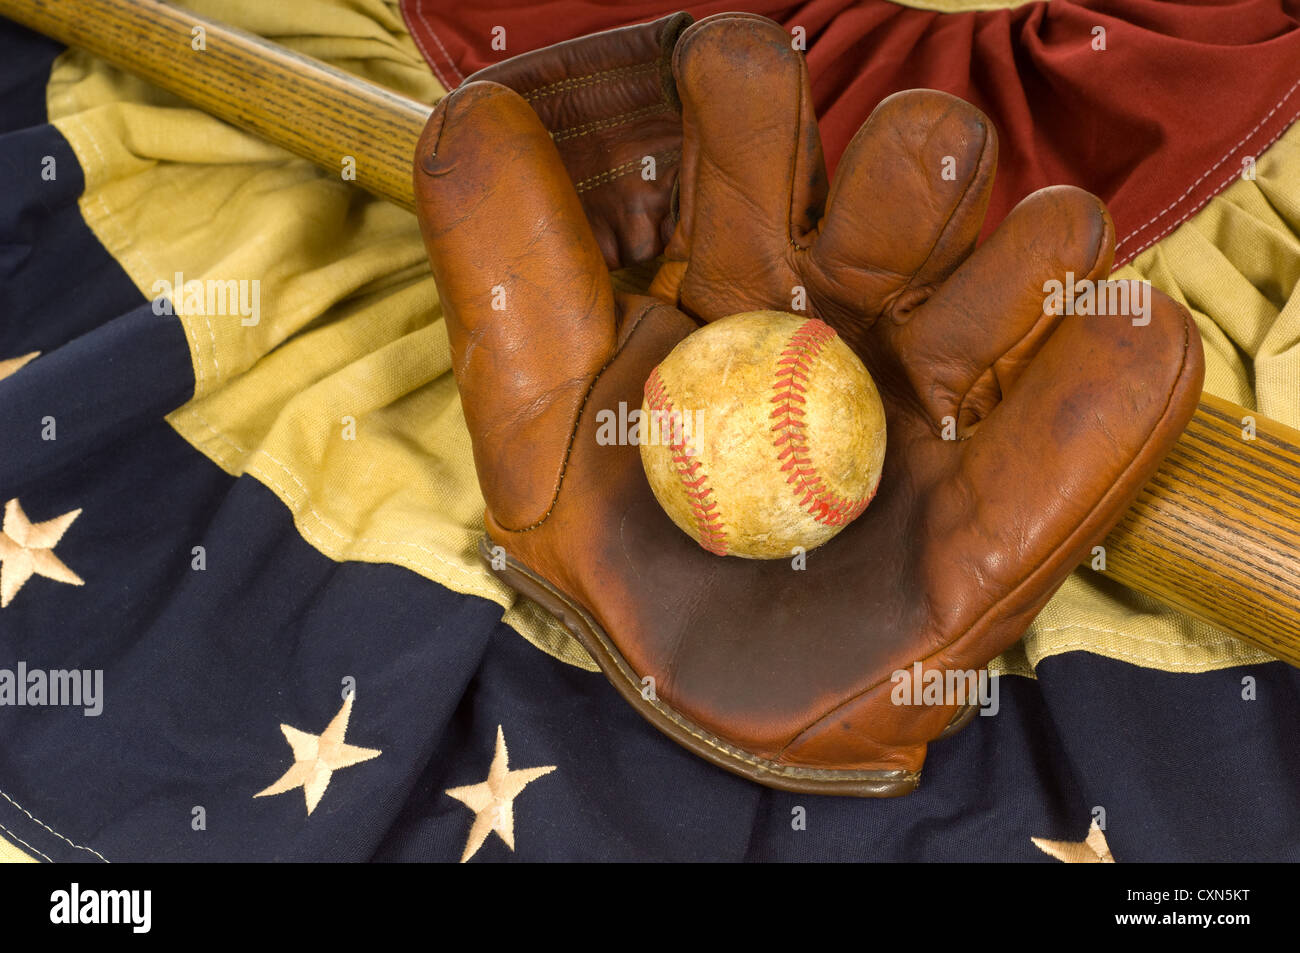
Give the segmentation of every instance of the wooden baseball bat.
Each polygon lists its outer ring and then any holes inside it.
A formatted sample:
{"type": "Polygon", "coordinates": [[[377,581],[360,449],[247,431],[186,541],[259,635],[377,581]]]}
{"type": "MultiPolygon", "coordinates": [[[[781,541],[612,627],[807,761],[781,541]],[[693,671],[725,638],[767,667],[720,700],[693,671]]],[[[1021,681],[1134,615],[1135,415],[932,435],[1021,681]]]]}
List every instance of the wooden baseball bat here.
{"type": "MultiPolygon", "coordinates": [[[[1300,432],[1206,394],[1186,432],[1105,543],[1107,575],[1300,667],[1300,432]]],[[[356,158],[356,184],[407,209],[414,209],[411,169],[415,145],[432,108],[239,30],[154,0],[0,0],[0,13],[64,44],[81,48],[182,97],[202,109],[338,174],[344,155],[356,158]],[[202,28],[205,51],[192,55],[196,28],[202,28]]]]}

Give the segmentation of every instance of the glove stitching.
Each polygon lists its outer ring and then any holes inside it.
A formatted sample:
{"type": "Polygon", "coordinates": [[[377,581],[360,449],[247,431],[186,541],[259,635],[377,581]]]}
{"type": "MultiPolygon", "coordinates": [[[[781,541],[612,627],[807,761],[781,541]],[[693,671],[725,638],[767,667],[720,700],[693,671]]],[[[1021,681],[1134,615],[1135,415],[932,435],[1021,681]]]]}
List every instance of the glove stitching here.
{"type": "Polygon", "coordinates": [[[543,98],[557,93],[605,83],[620,78],[658,70],[658,63],[652,62],[615,68],[568,78],[525,91],[519,91],[521,96],[530,103],[537,98],[543,98]]]}
{"type": "MultiPolygon", "coordinates": [[[[956,417],[959,422],[966,410],[975,418],[967,427],[962,439],[968,439],[972,434],[973,430],[988,414],[979,415],[970,405],[972,394],[990,371],[1001,397],[1005,397],[1006,391],[997,372],[997,364],[1023,349],[1026,343],[1038,333],[1044,324],[1059,316],[1050,314],[1045,307],[1042,313],[1019,338],[988,365],[972,383],[957,403],[956,417]]],[[[1097,239],[1092,256],[1094,261],[1085,274],[1085,281],[1092,282],[1103,277],[1104,271],[1102,265],[1107,245],[1107,235],[1114,231],[1109,227],[1103,227],[1097,239]]],[[[1050,335],[1050,331],[1039,346],[1043,346],[1050,335]]],[[[1103,221],[1106,214],[1102,209],[1103,221]]]]}
{"type": "Polygon", "coordinates": [[[603,374],[624,351],[633,336],[642,324],[647,314],[658,308],[667,306],[659,302],[649,301],[645,306],[640,315],[636,318],[621,347],[617,348],[595,374],[591,381],[575,416],[557,478],[552,498],[546,511],[534,523],[517,529],[504,527],[509,532],[529,532],[540,528],[547,520],[556,506],[563,484],[576,440],[578,428],[591,397],[603,374]]]}
{"type": "MultiPolygon", "coordinates": [[[[796,113],[794,126],[795,132],[793,147],[791,151],[790,182],[787,204],[787,236],[791,247],[800,252],[811,250],[812,243],[805,245],[795,239],[794,228],[795,191],[800,158],[799,135],[803,125],[804,91],[810,88],[805,59],[798,56],[798,72],[799,80],[796,85],[796,113]]],[[[819,133],[813,116],[814,135],[819,141],[819,133]]],[[[819,147],[816,155],[823,156],[819,147]]],[[[815,233],[820,222],[814,224],[815,233]]],[[[821,163],[824,175],[824,157],[821,163]]]]}
{"type": "Polygon", "coordinates": [[[669,104],[661,102],[606,118],[592,121],[552,132],[552,138],[557,143],[571,139],[585,137],[593,132],[613,128],[657,113],[670,112],[669,104]]]}
{"type": "MultiPolygon", "coordinates": [[[[947,234],[953,220],[966,204],[970,196],[972,187],[979,174],[968,177],[961,196],[951,210],[925,258],[913,272],[907,283],[896,291],[882,311],[892,313],[894,303],[911,288],[919,275],[927,266],[947,234]]],[[[985,141],[976,164],[977,173],[983,164],[992,140],[986,130],[985,141]]]]}
{"type": "MultiPolygon", "coordinates": [[[[640,166],[642,159],[636,159],[627,162],[574,184],[578,193],[586,192],[600,185],[605,184],[630,173],[640,166]]],[[[655,156],[656,161],[669,165],[681,158],[681,150],[672,150],[655,156]]]]}

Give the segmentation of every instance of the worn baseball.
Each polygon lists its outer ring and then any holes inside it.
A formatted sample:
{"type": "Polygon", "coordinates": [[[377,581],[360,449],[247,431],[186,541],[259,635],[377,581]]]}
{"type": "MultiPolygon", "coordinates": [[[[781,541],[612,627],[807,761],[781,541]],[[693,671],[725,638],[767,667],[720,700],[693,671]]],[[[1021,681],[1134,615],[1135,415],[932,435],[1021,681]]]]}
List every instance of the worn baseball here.
{"type": "Polygon", "coordinates": [[[786,557],[823,545],[863,512],[874,495],[880,479],[886,446],[886,421],[877,388],[862,362],[825,322],[783,312],[756,310],[719,319],[684,338],[647,378],[637,435],[643,466],[656,499],[676,525],[711,553],[761,559],[786,557]]]}

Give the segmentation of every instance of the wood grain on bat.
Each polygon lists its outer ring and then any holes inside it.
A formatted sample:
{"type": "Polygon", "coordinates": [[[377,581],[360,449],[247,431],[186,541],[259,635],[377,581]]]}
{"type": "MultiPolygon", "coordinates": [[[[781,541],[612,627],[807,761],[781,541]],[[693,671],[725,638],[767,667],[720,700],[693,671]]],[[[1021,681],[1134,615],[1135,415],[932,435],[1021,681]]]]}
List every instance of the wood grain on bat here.
{"type": "Polygon", "coordinates": [[[255,36],[156,0],[0,0],[1,14],[68,45],[84,49],[183,98],[207,112],[254,133],[339,175],[346,155],[356,159],[356,184],[407,209],[414,209],[410,167],[416,143],[433,107],[426,105],[255,36]],[[203,27],[205,49],[193,50],[194,27],[203,27]]]}

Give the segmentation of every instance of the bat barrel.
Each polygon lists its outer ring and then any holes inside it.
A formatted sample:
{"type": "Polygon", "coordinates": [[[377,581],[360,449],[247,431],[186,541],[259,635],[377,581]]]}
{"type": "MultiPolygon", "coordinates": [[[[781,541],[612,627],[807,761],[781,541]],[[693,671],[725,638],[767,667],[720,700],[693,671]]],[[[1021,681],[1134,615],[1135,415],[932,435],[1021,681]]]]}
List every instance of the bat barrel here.
{"type": "Polygon", "coordinates": [[[1254,644],[1300,667],[1300,432],[1208,394],[1203,397],[1188,428],[1106,542],[1107,573],[1135,589],[1254,644]]]}

